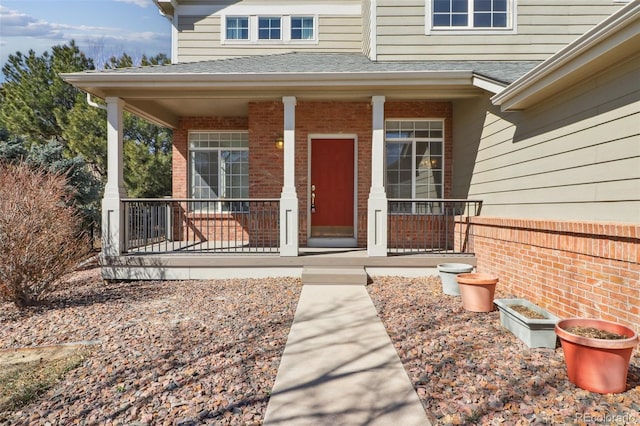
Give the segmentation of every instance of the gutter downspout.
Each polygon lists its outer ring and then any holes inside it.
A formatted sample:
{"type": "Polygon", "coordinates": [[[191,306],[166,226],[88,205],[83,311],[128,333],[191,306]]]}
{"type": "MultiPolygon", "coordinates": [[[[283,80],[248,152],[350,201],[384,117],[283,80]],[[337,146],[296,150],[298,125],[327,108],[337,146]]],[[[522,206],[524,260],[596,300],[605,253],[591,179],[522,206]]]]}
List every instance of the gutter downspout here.
{"type": "Polygon", "coordinates": [[[87,102],[90,106],[101,109],[106,111],[107,109],[108,108],[104,105],[101,105],[97,103],[91,99],[91,94],[87,92],[87,102]]]}

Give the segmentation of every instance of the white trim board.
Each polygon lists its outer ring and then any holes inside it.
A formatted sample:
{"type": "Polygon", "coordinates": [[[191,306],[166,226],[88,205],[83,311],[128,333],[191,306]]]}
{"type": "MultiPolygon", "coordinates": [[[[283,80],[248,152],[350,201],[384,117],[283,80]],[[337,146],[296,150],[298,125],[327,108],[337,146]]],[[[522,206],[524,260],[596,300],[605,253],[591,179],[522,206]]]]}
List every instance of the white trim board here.
{"type": "Polygon", "coordinates": [[[265,5],[257,5],[235,4],[229,6],[215,5],[200,6],[190,5],[181,5],[176,8],[176,15],[206,16],[213,15],[220,15],[224,14],[229,15],[298,15],[303,14],[312,15],[335,16],[359,16],[361,13],[361,4],[335,4],[327,5],[309,4],[273,3],[265,5]]]}

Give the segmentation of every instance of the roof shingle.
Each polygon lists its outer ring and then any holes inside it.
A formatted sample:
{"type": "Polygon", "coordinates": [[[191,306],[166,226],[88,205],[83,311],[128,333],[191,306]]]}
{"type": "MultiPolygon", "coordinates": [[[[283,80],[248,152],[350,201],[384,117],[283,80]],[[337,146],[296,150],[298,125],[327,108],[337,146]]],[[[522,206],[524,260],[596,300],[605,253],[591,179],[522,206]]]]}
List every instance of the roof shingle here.
{"type": "Polygon", "coordinates": [[[251,56],[235,58],[181,63],[166,65],[89,71],[88,73],[113,74],[167,74],[171,75],[188,74],[218,74],[222,75],[245,74],[279,74],[356,73],[422,72],[469,71],[495,81],[507,84],[512,82],[537,65],[539,61],[372,61],[362,54],[342,53],[304,53],[294,52],[282,54],[251,56]]]}

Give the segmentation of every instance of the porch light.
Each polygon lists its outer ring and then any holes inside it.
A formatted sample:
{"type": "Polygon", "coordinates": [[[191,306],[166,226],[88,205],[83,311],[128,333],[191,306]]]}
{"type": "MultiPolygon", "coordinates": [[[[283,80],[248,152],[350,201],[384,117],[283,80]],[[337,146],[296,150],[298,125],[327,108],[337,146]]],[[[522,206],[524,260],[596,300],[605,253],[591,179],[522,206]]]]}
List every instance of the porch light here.
{"type": "Polygon", "coordinates": [[[275,142],[275,145],[277,149],[282,150],[284,146],[284,141],[283,136],[278,136],[278,137],[275,142]]]}

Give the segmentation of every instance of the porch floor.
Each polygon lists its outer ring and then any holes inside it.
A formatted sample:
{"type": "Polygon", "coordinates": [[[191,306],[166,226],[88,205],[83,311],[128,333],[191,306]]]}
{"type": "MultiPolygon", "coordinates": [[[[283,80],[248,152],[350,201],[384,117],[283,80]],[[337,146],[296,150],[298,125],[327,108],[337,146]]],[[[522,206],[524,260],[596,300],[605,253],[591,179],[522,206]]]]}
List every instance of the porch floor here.
{"type": "Polygon", "coordinates": [[[301,248],[298,256],[283,257],[276,253],[245,253],[203,252],[199,253],[175,252],[164,254],[144,254],[132,253],[117,257],[102,257],[103,279],[158,279],[173,280],[227,278],[258,278],[284,276],[300,277],[304,267],[362,267],[371,276],[381,275],[418,276],[437,274],[437,265],[441,263],[466,263],[476,266],[476,257],[471,254],[442,254],[438,253],[402,254],[374,257],[368,256],[366,248],[301,248]]]}

